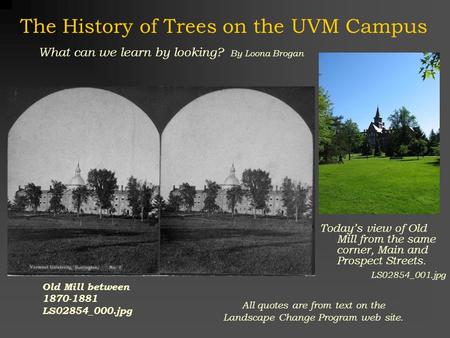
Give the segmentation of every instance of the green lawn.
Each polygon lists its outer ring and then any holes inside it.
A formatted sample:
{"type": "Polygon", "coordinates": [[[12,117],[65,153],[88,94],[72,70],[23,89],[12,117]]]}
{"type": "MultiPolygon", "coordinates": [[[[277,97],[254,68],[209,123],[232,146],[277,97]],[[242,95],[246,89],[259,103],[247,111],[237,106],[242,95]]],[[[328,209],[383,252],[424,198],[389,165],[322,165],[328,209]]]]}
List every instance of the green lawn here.
{"type": "Polygon", "coordinates": [[[161,230],[160,265],[161,273],[174,274],[228,274],[277,275],[288,275],[311,274],[312,270],[312,221],[308,219],[297,221],[272,218],[260,218],[254,219],[250,216],[239,216],[233,219],[230,215],[216,216],[162,217],[161,222],[161,230]]]}
{"type": "Polygon", "coordinates": [[[345,160],[345,164],[324,164],[319,166],[319,209],[321,214],[436,214],[440,212],[440,166],[439,157],[427,156],[418,160],[414,157],[408,157],[401,160],[391,160],[387,158],[368,158],[356,156],[351,161],[345,160]]]}

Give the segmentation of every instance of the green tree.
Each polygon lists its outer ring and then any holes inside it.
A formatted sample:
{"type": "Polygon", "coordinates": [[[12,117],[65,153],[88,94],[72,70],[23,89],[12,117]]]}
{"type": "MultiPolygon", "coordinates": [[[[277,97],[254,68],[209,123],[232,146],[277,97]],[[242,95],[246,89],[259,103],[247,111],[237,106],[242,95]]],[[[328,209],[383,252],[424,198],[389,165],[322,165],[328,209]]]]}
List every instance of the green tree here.
{"type": "Polygon", "coordinates": [[[372,147],[367,138],[366,137],[362,144],[361,149],[361,154],[367,158],[374,153],[372,147]]]}
{"type": "Polygon", "coordinates": [[[419,138],[412,141],[410,149],[413,153],[413,154],[417,156],[417,159],[419,159],[419,157],[425,155],[425,154],[427,150],[427,141],[423,139],[419,138]]]}
{"type": "Polygon", "coordinates": [[[206,198],[205,196],[203,211],[207,212],[208,214],[216,212],[219,208],[220,207],[216,204],[216,200],[220,187],[215,181],[207,180],[206,181],[206,186],[205,190],[206,198]]]}
{"type": "Polygon", "coordinates": [[[244,193],[241,187],[239,186],[234,186],[227,190],[226,195],[228,208],[231,209],[232,213],[232,217],[234,217],[235,213],[235,209],[237,204],[242,202],[242,199],[244,195],[244,193]]]}
{"type": "Polygon", "coordinates": [[[404,107],[394,111],[388,118],[391,123],[391,140],[393,151],[398,154],[400,149],[399,149],[401,145],[409,146],[414,138],[414,128],[418,127],[417,121],[414,115],[404,107]]]}
{"type": "Polygon", "coordinates": [[[413,135],[415,139],[418,139],[427,140],[427,138],[425,134],[420,127],[421,126],[417,126],[413,128],[413,135]]]}
{"type": "Polygon", "coordinates": [[[382,155],[381,148],[380,139],[378,135],[377,135],[375,139],[374,152],[374,156],[378,156],[377,157],[382,155]]]}
{"type": "Polygon", "coordinates": [[[52,195],[51,199],[50,200],[50,205],[49,210],[53,212],[55,215],[59,213],[65,209],[64,205],[61,203],[65,190],[66,192],[66,187],[62,182],[55,180],[51,181],[52,185],[49,191],[52,195]]]}
{"type": "Polygon", "coordinates": [[[433,155],[434,156],[439,155],[440,151],[439,152],[440,145],[439,132],[436,133],[436,132],[432,129],[429,136],[427,145],[428,153],[429,155],[433,155]]]}
{"type": "Polygon", "coordinates": [[[194,186],[192,186],[187,183],[182,183],[179,189],[183,203],[184,206],[187,210],[189,212],[191,211],[195,201],[196,190],[194,186]]]}
{"type": "Polygon", "coordinates": [[[242,183],[246,191],[247,196],[251,202],[251,206],[253,207],[254,211],[254,218],[256,218],[256,210],[258,209],[265,210],[266,206],[266,202],[270,191],[272,189],[271,180],[269,173],[264,171],[260,169],[246,169],[242,175],[242,183]]]}
{"type": "Polygon", "coordinates": [[[359,130],[358,125],[350,119],[347,119],[342,125],[340,129],[341,136],[342,140],[342,144],[344,149],[348,155],[348,159],[351,160],[351,154],[355,149],[360,147],[362,139],[361,134],[359,130]]]}
{"type": "Polygon", "coordinates": [[[419,70],[419,74],[421,74],[423,80],[427,79],[431,77],[431,78],[435,79],[436,74],[440,72],[440,53],[434,52],[427,52],[429,53],[424,53],[423,57],[421,59],[421,66],[419,70]]]}
{"type": "Polygon", "coordinates": [[[291,178],[285,177],[283,180],[281,187],[282,198],[283,206],[285,207],[286,211],[286,215],[289,219],[289,217],[293,217],[295,214],[295,208],[294,204],[295,194],[295,185],[291,178]]]}
{"type": "Polygon", "coordinates": [[[79,186],[72,191],[72,200],[74,207],[77,211],[77,215],[79,218],[81,206],[83,205],[83,204],[88,202],[89,195],[90,193],[87,187],[85,186],[79,186]]]}
{"type": "Polygon", "coordinates": [[[389,120],[391,124],[391,128],[398,129],[406,128],[413,129],[413,128],[418,126],[418,124],[416,118],[407,108],[403,107],[399,109],[394,111],[394,113],[389,116],[389,120]]]}
{"type": "Polygon", "coordinates": [[[328,163],[342,151],[346,151],[344,136],[342,132],[343,116],[333,116],[333,106],[329,94],[320,86],[319,91],[319,158],[321,162],[328,163]]]}
{"type": "Polygon", "coordinates": [[[440,141],[439,140],[439,133],[437,133],[432,129],[431,131],[428,139],[429,141],[428,145],[431,147],[436,146],[438,146],[440,141]]]}
{"type": "Polygon", "coordinates": [[[319,117],[319,155],[322,160],[327,163],[330,150],[329,148],[333,145],[333,139],[335,135],[333,113],[333,105],[330,98],[329,94],[321,87],[319,87],[318,99],[319,117]]]}
{"type": "Polygon", "coordinates": [[[407,145],[403,144],[398,147],[397,155],[402,158],[407,155],[407,154],[409,151],[409,149],[407,145]]]}
{"type": "Polygon", "coordinates": [[[89,187],[91,190],[91,194],[96,200],[97,205],[99,208],[99,214],[100,220],[102,217],[102,209],[109,210],[112,206],[112,202],[114,195],[114,193],[117,188],[117,179],[114,172],[106,169],[91,169],[88,174],[88,178],[87,179],[89,187]]]}
{"type": "Polygon", "coordinates": [[[26,201],[27,199],[28,204],[33,210],[34,213],[36,213],[38,208],[40,204],[40,199],[42,195],[42,191],[40,186],[36,186],[34,183],[30,183],[25,186],[26,201]]]}

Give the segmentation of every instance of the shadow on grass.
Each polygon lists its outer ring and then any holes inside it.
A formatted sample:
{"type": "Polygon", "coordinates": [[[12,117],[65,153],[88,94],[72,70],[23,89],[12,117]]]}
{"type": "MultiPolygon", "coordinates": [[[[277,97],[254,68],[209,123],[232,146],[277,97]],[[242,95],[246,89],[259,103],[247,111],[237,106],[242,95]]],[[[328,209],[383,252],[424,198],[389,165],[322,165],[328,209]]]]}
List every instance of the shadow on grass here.
{"type": "Polygon", "coordinates": [[[436,159],[435,161],[431,162],[427,162],[426,164],[436,166],[440,166],[440,158],[436,159]]]}
{"type": "Polygon", "coordinates": [[[367,160],[372,159],[377,157],[371,156],[367,156],[369,157],[363,156],[353,156],[351,160],[367,160]]]}

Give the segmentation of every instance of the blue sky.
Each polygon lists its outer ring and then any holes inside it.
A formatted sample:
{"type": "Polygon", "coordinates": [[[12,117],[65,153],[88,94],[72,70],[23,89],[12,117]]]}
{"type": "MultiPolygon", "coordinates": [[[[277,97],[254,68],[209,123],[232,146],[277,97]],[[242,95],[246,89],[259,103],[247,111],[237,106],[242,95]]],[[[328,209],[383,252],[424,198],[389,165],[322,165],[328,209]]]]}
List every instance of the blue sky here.
{"type": "Polygon", "coordinates": [[[383,121],[389,126],[388,116],[395,110],[405,106],[416,118],[421,127],[428,136],[431,130],[439,130],[439,74],[433,79],[422,80],[419,71],[422,53],[321,53],[319,60],[319,83],[329,94],[334,106],[333,111],[335,115],[342,115],[346,119],[350,118],[357,123],[361,130],[366,129],[373,118],[378,104],[383,121]]]}

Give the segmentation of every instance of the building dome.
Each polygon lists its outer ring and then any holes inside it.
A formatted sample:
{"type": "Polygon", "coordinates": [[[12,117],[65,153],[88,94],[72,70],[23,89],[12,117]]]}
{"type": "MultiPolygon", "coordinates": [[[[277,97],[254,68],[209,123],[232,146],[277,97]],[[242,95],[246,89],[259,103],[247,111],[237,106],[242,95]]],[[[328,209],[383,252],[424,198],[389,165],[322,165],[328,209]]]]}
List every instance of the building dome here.
{"type": "Polygon", "coordinates": [[[234,164],[232,164],[232,166],[230,170],[230,173],[226,178],[223,185],[222,184],[223,188],[230,188],[234,186],[238,186],[241,184],[235,175],[235,171],[234,164]]]}
{"type": "Polygon", "coordinates": [[[84,186],[85,184],[85,183],[80,174],[81,174],[81,171],[78,163],[76,170],[75,169],[75,174],[68,185],[66,185],[70,188],[76,188],[80,186],[84,186]]]}

